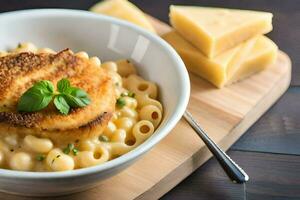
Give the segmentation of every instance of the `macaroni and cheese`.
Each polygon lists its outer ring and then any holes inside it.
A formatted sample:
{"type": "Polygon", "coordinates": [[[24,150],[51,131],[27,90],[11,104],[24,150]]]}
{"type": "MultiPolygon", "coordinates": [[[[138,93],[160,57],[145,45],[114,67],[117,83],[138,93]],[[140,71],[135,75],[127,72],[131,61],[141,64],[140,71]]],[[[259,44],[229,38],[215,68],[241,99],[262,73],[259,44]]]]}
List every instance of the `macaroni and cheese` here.
{"type": "MultiPolygon", "coordinates": [[[[158,96],[158,89],[155,83],[148,81],[137,75],[136,67],[128,60],[110,61],[101,64],[100,60],[96,57],[90,58],[85,51],[74,54],[87,59],[106,70],[113,80],[116,97],[116,102],[115,111],[103,132],[100,136],[81,139],[57,142],[45,137],[45,138],[29,134],[22,135],[10,133],[2,134],[0,140],[0,167],[8,169],[26,171],[62,171],[83,168],[101,164],[110,160],[118,157],[130,151],[142,143],[152,135],[162,120],[163,110],[162,104],[157,100],[158,96]]],[[[13,50],[7,52],[3,51],[0,52],[0,58],[9,54],[24,52],[43,53],[56,53],[48,48],[39,49],[34,45],[30,43],[23,43],[13,50]]]]}

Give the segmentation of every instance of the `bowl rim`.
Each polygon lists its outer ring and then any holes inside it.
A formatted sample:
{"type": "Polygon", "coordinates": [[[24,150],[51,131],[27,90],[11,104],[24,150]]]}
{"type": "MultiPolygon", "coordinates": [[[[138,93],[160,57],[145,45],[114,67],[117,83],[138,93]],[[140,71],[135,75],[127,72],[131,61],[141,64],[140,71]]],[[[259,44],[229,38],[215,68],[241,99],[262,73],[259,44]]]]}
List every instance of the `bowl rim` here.
{"type": "Polygon", "coordinates": [[[156,145],[159,142],[173,129],[182,116],[188,104],[190,93],[190,82],[188,73],[184,64],[177,52],[165,41],[157,35],[154,34],[129,22],[111,17],[83,10],[65,9],[30,9],[26,10],[23,10],[0,13],[0,20],[5,20],[5,18],[11,19],[15,18],[16,19],[26,17],[37,17],[41,16],[56,17],[70,17],[74,16],[102,20],[122,26],[126,27],[133,30],[146,37],[160,46],[168,56],[172,58],[178,72],[180,80],[178,80],[181,84],[181,88],[177,88],[180,92],[178,101],[176,105],[176,108],[170,116],[164,126],[160,127],[160,131],[153,135],[139,146],[127,153],[117,158],[99,165],[85,168],[59,172],[36,172],[20,171],[5,169],[0,169],[0,177],[4,178],[25,179],[52,179],[76,177],[95,174],[107,170],[112,169],[130,162],[136,159],[156,145]]]}

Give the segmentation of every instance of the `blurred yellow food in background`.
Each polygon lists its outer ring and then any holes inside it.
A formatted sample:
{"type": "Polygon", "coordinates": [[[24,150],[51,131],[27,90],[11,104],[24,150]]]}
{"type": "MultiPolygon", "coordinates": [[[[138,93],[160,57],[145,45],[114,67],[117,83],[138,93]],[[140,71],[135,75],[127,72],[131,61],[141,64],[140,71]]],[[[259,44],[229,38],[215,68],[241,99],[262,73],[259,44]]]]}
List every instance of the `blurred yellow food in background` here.
{"type": "Polygon", "coordinates": [[[140,9],[130,2],[126,0],[106,0],[100,2],[96,4],[90,8],[90,11],[97,13],[107,15],[121,19],[131,22],[155,34],[155,30],[144,14],[140,9]]]}

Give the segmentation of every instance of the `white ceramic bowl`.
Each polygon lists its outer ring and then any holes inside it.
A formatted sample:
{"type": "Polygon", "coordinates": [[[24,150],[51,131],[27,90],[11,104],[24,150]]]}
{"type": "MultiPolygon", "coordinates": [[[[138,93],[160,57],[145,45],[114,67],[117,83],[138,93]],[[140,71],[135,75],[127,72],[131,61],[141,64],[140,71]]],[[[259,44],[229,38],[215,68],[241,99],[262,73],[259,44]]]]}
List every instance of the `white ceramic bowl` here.
{"type": "Polygon", "coordinates": [[[90,56],[98,56],[102,61],[109,60],[114,60],[122,58],[130,58],[138,67],[138,72],[145,78],[154,81],[159,85],[160,93],[160,99],[163,103],[164,109],[164,118],[160,126],[150,138],[134,150],[118,158],[98,166],[65,172],[25,172],[0,169],[0,191],[18,194],[39,196],[44,195],[58,195],[81,191],[96,185],[100,181],[115,174],[129,166],[138,158],[144,154],[167,135],[176,124],[184,113],[189,99],[190,87],[189,77],[185,67],[182,61],[175,51],[165,42],[161,38],[142,29],[130,23],[113,18],[84,11],[56,9],[42,9],[38,10],[29,10],[12,12],[0,14],[0,49],[5,49],[14,47],[20,42],[31,41],[39,47],[48,47],[58,51],[68,47],[75,52],[80,51],[87,51],[90,56]]]}

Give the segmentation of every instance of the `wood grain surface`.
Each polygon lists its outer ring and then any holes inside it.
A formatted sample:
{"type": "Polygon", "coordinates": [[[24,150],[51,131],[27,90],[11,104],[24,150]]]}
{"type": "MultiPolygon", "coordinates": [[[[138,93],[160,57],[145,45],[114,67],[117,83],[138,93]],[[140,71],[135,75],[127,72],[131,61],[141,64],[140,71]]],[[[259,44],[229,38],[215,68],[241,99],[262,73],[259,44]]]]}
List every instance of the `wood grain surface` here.
{"type": "MultiPolygon", "coordinates": [[[[271,11],[274,15],[273,23],[274,29],[268,36],[276,42],[280,48],[289,54],[292,60],[293,66],[292,80],[291,87],[281,99],[253,126],[246,133],[232,148],[235,150],[229,152],[230,156],[248,171],[251,170],[251,178],[244,191],[243,186],[230,183],[214,158],[210,159],[207,163],[196,171],[162,198],[175,200],[180,199],[223,199],[221,200],[231,199],[300,199],[299,194],[294,190],[300,188],[299,172],[293,174],[295,163],[290,161],[300,162],[299,146],[296,142],[300,140],[299,122],[300,113],[299,99],[300,91],[299,87],[300,81],[300,45],[299,41],[300,33],[300,3],[296,0],[252,0],[250,1],[238,0],[144,0],[131,0],[146,12],[166,22],[168,21],[168,5],[173,4],[198,5],[261,10],[271,11]],[[261,162],[270,157],[273,159],[272,166],[277,169],[275,174],[264,166],[269,163],[261,162]],[[266,172],[268,176],[279,177],[280,179],[273,178],[266,181],[259,177],[263,177],[266,172]],[[287,126],[283,122],[283,117],[287,117],[292,124],[287,126]],[[251,185],[257,189],[249,191],[248,185],[251,185]],[[284,193],[291,192],[289,195],[283,196],[279,193],[284,193]],[[283,123],[271,123],[275,119],[283,123]],[[293,176],[285,176],[286,173],[295,175],[293,176]],[[285,184],[277,184],[283,180],[285,184]],[[255,159],[258,155],[260,159],[255,159]],[[265,169],[262,173],[261,169],[265,169]]],[[[99,0],[59,0],[46,0],[42,1],[38,0],[23,1],[15,0],[1,0],[0,12],[36,8],[60,8],[87,9],[99,0]]]]}

